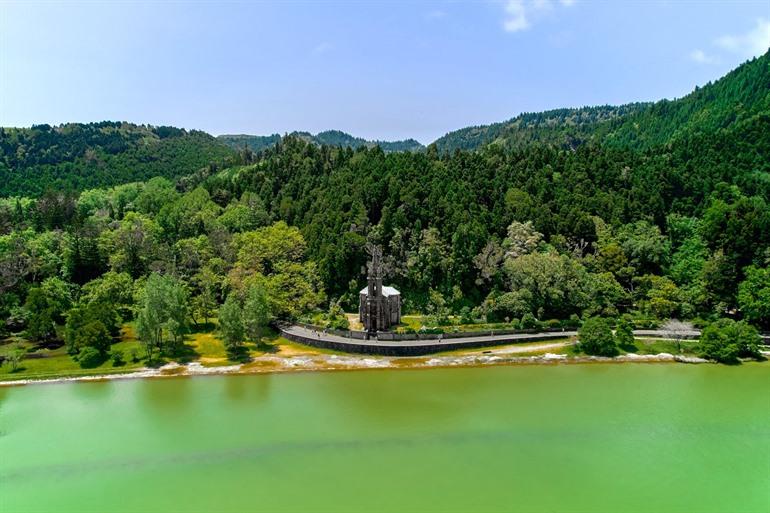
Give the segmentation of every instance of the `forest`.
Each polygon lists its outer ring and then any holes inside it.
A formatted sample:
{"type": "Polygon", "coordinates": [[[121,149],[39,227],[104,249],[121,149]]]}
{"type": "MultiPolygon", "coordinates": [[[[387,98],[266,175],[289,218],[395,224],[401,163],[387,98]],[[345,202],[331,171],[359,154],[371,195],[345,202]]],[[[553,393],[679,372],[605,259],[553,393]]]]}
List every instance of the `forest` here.
{"type": "Polygon", "coordinates": [[[105,121],[87,124],[70,123],[55,127],[43,124],[25,128],[0,128],[0,196],[21,196],[38,197],[48,190],[59,189],[77,191],[149,179],[156,176],[175,178],[204,166],[225,166],[234,153],[226,145],[204,132],[165,126],[154,127],[129,123],[105,121]]]}
{"type": "Polygon", "coordinates": [[[460,149],[473,150],[492,144],[515,150],[525,149],[533,144],[550,146],[561,149],[573,149],[582,144],[594,143],[612,147],[642,150],[663,147],[675,141],[691,138],[696,134],[714,134],[724,130],[734,130],[737,126],[756,123],[756,118],[767,114],[770,105],[767,54],[741,65],[718,81],[699,87],[685,97],[674,100],[662,100],[652,103],[635,103],[618,106],[602,106],[554,110],[540,113],[524,113],[506,122],[465,128],[449,133],[434,142],[441,153],[460,149]]]}
{"type": "Polygon", "coordinates": [[[379,145],[348,146],[316,143],[296,134],[278,138],[259,152],[231,149],[205,133],[113,123],[4,130],[0,133],[2,190],[0,202],[0,317],[3,336],[16,335],[44,344],[64,343],[82,359],[104,357],[121,325],[132,320],[149,353],[171,349],[190,326],[213,319],[257,333],[273,319],[290,320],[320,311],[330,318],[357,308],[357,291],[364,286],[368,244],[380,245],[385,253],[386,281],[402,291],[405,312],[424,312],[438,326],[453,322],[502,322],[521,325],[626,315],[640,323],[676,318],[704,324],[721,319],[740,320],[766,331],[770,327],[770,59],[767,53],[682,99],[620,108],[600,108],[520,117],[514,125],[495,127],[493,139],[482,145],[438,142],[421,151],[384,151],[379,145]]]}
{"type": "MultiPolygon", "coordinates": [[[[314,135],[308,132],[295,132],[288,134],[319,146],[334,146],[347,147],[354,149],[361,147],[370,147],[379,146],[384,152],[411,151],[421,151],[426,148],[417,141],[413,139],[398,141],[371,141],[337,130],[327,130],[314,135]]],[[[221,135],[217,138],[235,150],[249,149],[255,153],[275,146],[281,137],[278,133],[267,136],[241,135],[221,135]]]]}

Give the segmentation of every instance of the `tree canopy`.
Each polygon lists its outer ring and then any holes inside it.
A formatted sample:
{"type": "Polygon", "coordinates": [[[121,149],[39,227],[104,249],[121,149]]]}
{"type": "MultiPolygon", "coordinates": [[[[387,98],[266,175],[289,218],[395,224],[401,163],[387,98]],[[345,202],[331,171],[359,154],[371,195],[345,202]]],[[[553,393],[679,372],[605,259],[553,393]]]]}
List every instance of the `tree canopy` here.
{"type": "Polygon", "coordinates": [[[244,337],[257,338],[270,319],[293,319],[331,306],[325,315],[343,325],[340,309],[354,309],[366,278],[367,245],[383,246],[386,280],[401,290],[405,311],[423,311],[442,323],[452,314],[475,320],[512,321],[529,326],[545,321],[634,314],[648,318],[716,319],[726,317],[767,329],[770,320],[767,282],[770,255],[770,91],[770,53],[746,63],[718,81],[676,101],[524,114],[504,127],[467,129],[468,144],[431,145],[423,151],[386,151],[378,145],[348,146],[331,133],[321,144],[298,134],[279,138],[259,152],[234,151],[204,133],[110,122],[0,130],[0,313],[3,332],[23,333],[39,343],[65,338],[74,348],[102,346],[67,334],[66,323],[74,330],[92,323],[89,340],[100,339],[99,323],[111,334],[117,321],[136,320],[138,333],[151,353],[177,344],[190,323],[209,322],[228,296],[243,310],[244,337]]]}

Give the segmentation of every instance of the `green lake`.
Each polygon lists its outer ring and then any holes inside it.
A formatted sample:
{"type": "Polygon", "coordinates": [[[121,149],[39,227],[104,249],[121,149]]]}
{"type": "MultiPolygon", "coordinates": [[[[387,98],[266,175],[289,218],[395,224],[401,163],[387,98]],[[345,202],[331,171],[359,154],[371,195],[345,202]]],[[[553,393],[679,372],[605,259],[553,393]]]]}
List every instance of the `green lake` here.
{"type": "Polygon", "coordinates": [[[736,366],[662,364],[574,365],[276,374],[35,385],[0,389],[0,512],[89,512],[370,511],[670,512],[770,512],[770,363],[736,366]]]}

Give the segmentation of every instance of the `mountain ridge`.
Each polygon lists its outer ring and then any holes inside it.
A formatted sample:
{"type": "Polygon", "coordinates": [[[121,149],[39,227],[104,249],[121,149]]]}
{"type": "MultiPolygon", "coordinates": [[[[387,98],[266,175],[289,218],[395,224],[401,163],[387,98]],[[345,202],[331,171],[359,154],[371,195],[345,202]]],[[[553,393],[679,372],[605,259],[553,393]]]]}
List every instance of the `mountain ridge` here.
{"type": "Polygon", "coordinates": [[[746,61],[723,76],[702,86],[697,86],[688,94],[676,99],[664,99],[653,102],[640,102],[614,106],[608,105],[560,109],[520,114],[506,121],[463,128],[449,132],[433,142],[439,151],[475,150],[492,143],[508,149],[521,149],[534,143],[544,144],[563,149],[574,149],[575,145],[590,142],[637,149],[644,149],[666,143],[691,129],[713,132],[770,109],[770,52],[760,56],[746,61]]]}
{"type": "Polygon", "coordinates": [[[207,166],[225,165],[236,153],[212,136],[202,131],[188,130],[167,126],[142,125],[125,122],[102,121],[89,123],[67,123],[55,126],[43,124],[26,128],[0,127],[0,195],[40,195],[48,189],[67,189],[82,190],[148,179],[157,176],[174,179],[207,166]]]}
{"type": "MultiPolygon", "coordinates": [[[[327,130],[314,135],[308,132],[293,132],[287,135],[319,147],[380,148],[386,153],[436,151],[443,154],[458,150],[475,151],[491,145],[507,151],[523,151],[541,146],[572,152],[583,145],[596,145],[617,149],[644,150],[663,148],[678,140],[701,140],[740,130],[760,138],[768,138],[764,131],[770,111],[770,52],[742,64],[717,80],[698,87],[680,99],[621,105],[557,109],[536,113],[523,113],[503,122],[462,128],[444,135],[427,147],[412,139],[397,141],[371,141],[337,130],[327,130]]],[[[208,169],[231,165],[247,157],[238,153],[246,147],[257,153],[275,147],[285,136],[222,135],[215,137],[205,132],[165,126],[142,125],[125,122],[104,121],[91,123],[67,123],[55,126],[45,124],[24,128],[0,128],[0,196],[18,195],[39,196],[48,189],[82,190],[144,180],[156,175],[175,180],[208,169]]],[[[769,142],[754,146],[761,149],[770,148],[769,142]]],[[[764,159],[764,151],[758,151],[757,159],[764,159]]]]}
{"type": "MultiPolygon", "coordinates": [[[[295,131],[285,135],[300,138],[310,143],[318,145],[349,147],[353,149],[364,147],[370,148],[378,145],[384,152],[411,151],[423,151],[426,147],[414,139],[409,139],[394,141],[370,140],[364,139],[339,130],[327,130],[314,134],[304,131],[295,131]]],[[[255,152],[259,152],[273,146],[283,138],[278,133],[264,136],[245,134],[223,134],[216,137],[234,150],[240,150],[245,147],[255,152]]]]}

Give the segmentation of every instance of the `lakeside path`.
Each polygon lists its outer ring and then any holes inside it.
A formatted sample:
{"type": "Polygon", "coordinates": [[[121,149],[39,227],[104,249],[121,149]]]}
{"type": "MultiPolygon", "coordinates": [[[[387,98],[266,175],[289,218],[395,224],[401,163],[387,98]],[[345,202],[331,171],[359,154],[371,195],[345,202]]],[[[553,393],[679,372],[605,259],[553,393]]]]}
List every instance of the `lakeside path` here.
{"type": "MultiPolygon", "coordinates": [[[[184,364],[172,362],[158,368],[143,368],[123,373],[52,377],[35,377],[4,381],[0,381],[0,387],[33,384],[151,378],[188,377],[206,375],[255,374],[268,373],[378,369],[419,369],[442,367],[467,367],[524,364],[557,364],[645,362],[652,363],[668,362],[695,363],[708,363],[704,359],[692,356],[668,354],[664,352],[639,354],[629,353],[614,357],[576,356],[565,354],[565,349],[576,343],[575,331],[549,333],[502,335],[478,337],[464,337],[478,343],[479,338],[484,345],[475,345],[454,350],[450,347],[444,348],[445,352],[417,357],[402,357],[355,354],[344,354],[320,350],[307,345],[280,344],[276,353],[257,356],[247,363],[208,366],[196,361],[184,364]]],[[[667,339],[671,333],[661,330],[638,330],[634,333],[640,338],[667,339]]],[[[323,337],[330,340],[340,339],[357,342],[361,341],[328,334],[323,337]]],[[[319,336],[315,331],[304,328],[294,332],[319,336]]],[[[409,342],[436,343],[435,339],[409,342]]],[[[764,356],[770,357],[770,351],[762,351],[764,356]]],[[[388,341],[388,345],[405,343],[388,341]]]]}
{"type": "MultiPolygon", "coordinates": [[[[291,325],[280,328],[283,336],[291,340],[308,345],[352,353],[393,356],[418,356],[460,349],[530,342],[536,342],[575,337],[578,331],[556,331],[550,332],[468,336],[464,337],[400,340],[356,339],[322,332],[297,325],[291,325]]],[[[697,329],[675,333],[665,330],[634,330],[635,337],[672,338],[678,336],[684,339],[696,338],[701,334],[697,329]]]]}
{"type": "Polygon", "coordinates": [[[320,371],[346,371],[372,369],[422,369],[446,367],[472,367],[523,364],[542,364],[615,363],[629,362],[640,363],[680,362],[687,363],[708,363],[703,359],[665,353],[640,355],[628,354],[616,357],[568,356],[559,351],[574,344],[575,340],[565,340],[559,342],[506,345],[491,350],[473,349],[421,357],[393,357],[319,352],[310,347],[305,351],[280,355],[265,355],[254,358],[250,363],[207,367],[198,362],[183,364],[172,362],[158,368],[146,368],[124,373],[48,378],[33,378],[8,381],[0,381],[0,387],[10,386],[133,379],[188,377],[210,375],[228,375],[320,371]]]}

